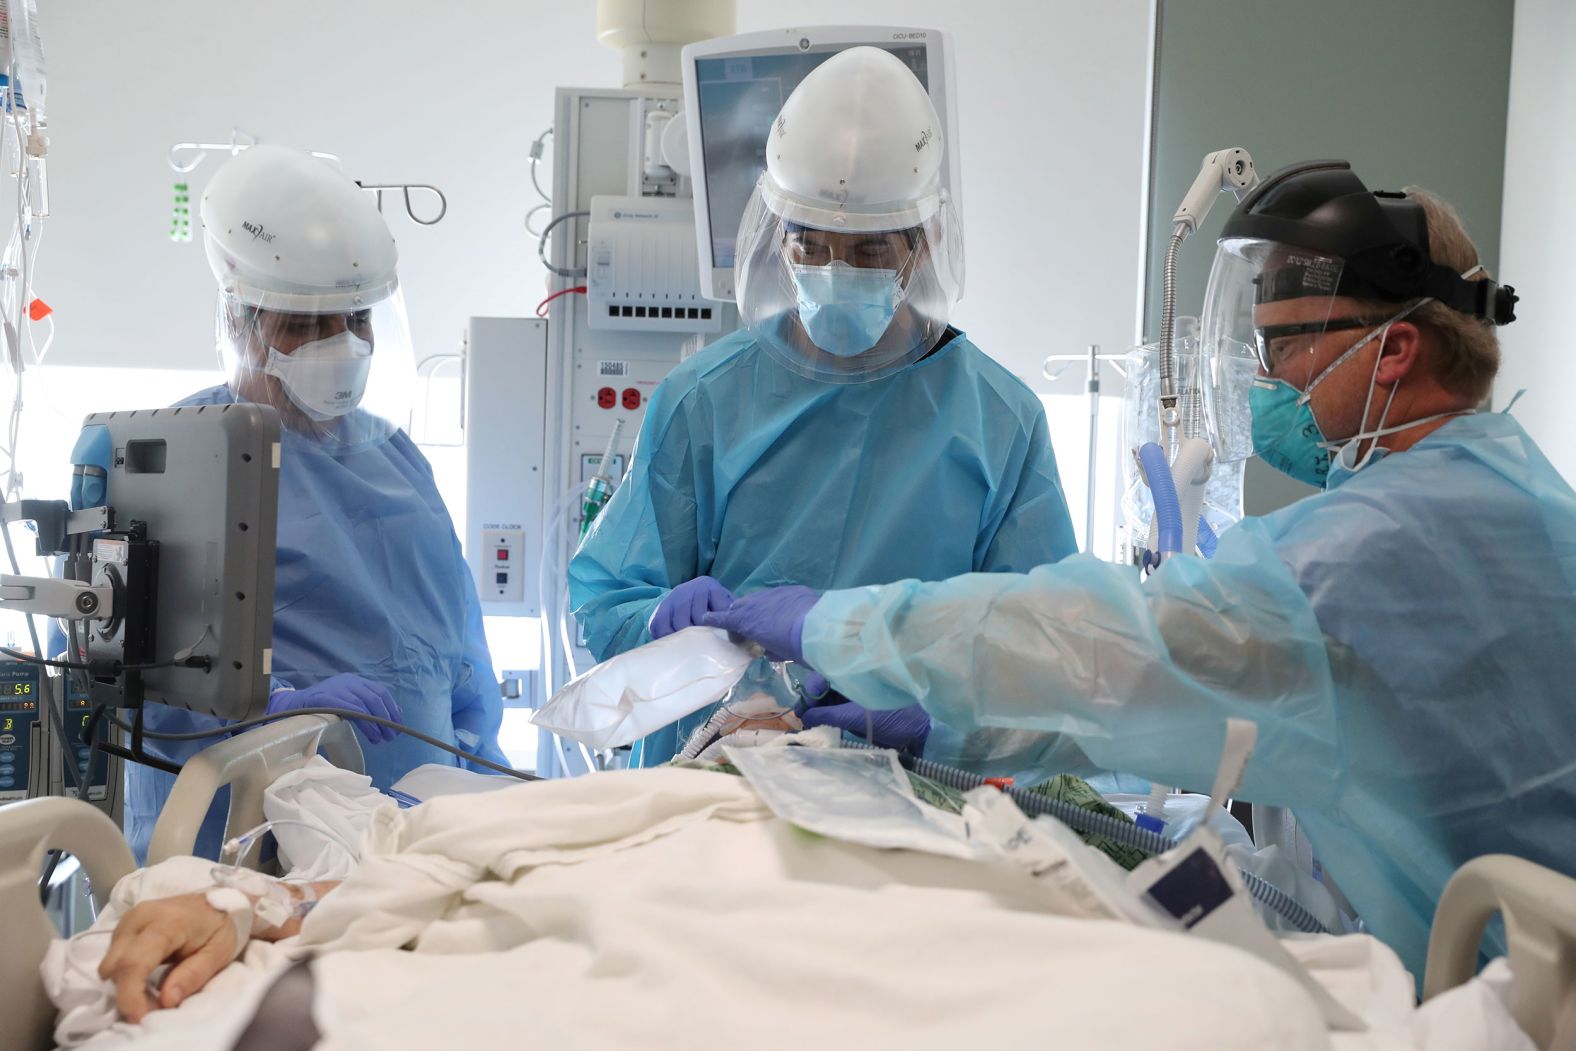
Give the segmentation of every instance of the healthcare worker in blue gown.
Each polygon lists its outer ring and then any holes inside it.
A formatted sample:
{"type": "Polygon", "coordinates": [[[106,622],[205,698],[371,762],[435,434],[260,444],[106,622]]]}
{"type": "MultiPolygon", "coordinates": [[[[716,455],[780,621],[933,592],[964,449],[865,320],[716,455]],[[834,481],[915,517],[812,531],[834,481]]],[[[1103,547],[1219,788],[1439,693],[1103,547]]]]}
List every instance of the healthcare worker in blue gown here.
{"type": "MultiPolygon", "coordinates": [[[[483,632],[478,596],[427,461],[394,421],[407,400],[414,369],[392,238],[372,199],[337,168],[308,154],[264,144],[244,151],[216,173],[200,205],[207,257],[218,281],[217,339],[228,382],[186,398],[181,405],[222,405],[244,400],[275,407],[282,424],[273,638],[273,687],[267,711],[327,706],[390,718],[494,762],[506,762],[496,742],[503,707],[483,632]]],[[[455,756],[405,735],[363,721],[356,726],[373,784],[384,788],[418,765],[457,763],[455,756]]],[[[126,832],[140,859],[175,777],[147,766],[127,765],[126,832]]],[[[149,703],[144,718],[152,731],[181,732],[220,725],[214,718],[149,703]]],[[[202,828],[197,853],[217,855],[225,807],[216,805],[202,828]]],[[[213,740],[190,743],[154,742],[151,749],[179,763],[213,740]]]]}
{"type": "Polygon", "coordinates": [[[1216,355],[1255,354],[1259,373],[1250,390],[1253,442],[1268,464],[1326,491],[1227,531],[1212,560],[1175,556],[1145,583],[1131,569],[1080,556],[1029,573],[827,592],[785,587],[748,596],[704,621],[755,639],[779,656],[806,660],[844,694],[878,710],[920,703],[935,717],[959,724],[1060,731],[1075,737],[1094,761],[1196,791],[1211,786],[1228,716],[1255,721],[1259,735],[1239,798],[1289,810],[1369,930],[1391,945],[1420,980],[1433,911],[1453,870],[1482,853],[1511,853],[1576,876],[1576,644],[1576,495],[1513,417],[1475,411],[1490,391],[1500,356],[1494,326],[1514,319],[1514,294],[1486,276],[1457,216],[1432,194],[1371,194],[1343,162],[1318,162],[1276,174],[1243,200],[1223,231],[1206,306],[1203,337],[1216,355]]]}
{"type": "MultiPolygon", "coordinates": [[[[962,285],[962,236],[939,176],[945,151],[939,119],[923,87],[900,61],[878,48],[856,48],[829,59],[799,84],[771,129],[764,171],[742,217],[737,246],[736,289],[744,327],[685,361],[655,390],[648,405],[629,472],[569,565],[571,603],[599,660],[689,626],[736,595],[789,582],[831,588],[979,571],[1026,571],[1077,549],[1040,402],[1024,384],[947,324],[962,285]]],[[[916,707],[877,731],[942,754],[964,747],[916,707]]],[[[649,767],[672,758],[708,710],[639,741],[633,761],[649,767]]],[[[804,713],[806,721],[864,725],[864,711],[851,704],[827,704],[804,713]]]]}

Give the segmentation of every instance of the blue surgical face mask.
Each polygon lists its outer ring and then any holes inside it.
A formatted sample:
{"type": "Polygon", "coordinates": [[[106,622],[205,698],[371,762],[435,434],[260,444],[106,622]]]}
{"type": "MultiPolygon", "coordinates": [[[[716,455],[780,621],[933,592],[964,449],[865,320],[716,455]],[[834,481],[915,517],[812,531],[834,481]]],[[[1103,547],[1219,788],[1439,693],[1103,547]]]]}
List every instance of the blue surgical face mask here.
{"type": "MultiPolygon", "coordinates": [[[[1428,300],[1423,299],[1415,302],[1370,331],[1324,369],[1301,391],[1282,378],[1257,376],[1249,393],[1254,451],[1270,466],[1299,481],[1322,488],[1326,487],[1331,467],[1332,451],[1342,448],[1343,442],[1332,442],[1326,437],[1311,408],[1312,391],[1343,364],[1354,359],[1358,352],[1376,338],[1380,340],[1380,352],[1374,367],[1375,379],[1383,350],[1383,340],[1392,324],[1410,314],[1428,300]]],[[[1348,442],[1374,438],[1403,428],[1383,429],[1383,423],[1395,394],[1393,387],[1380,420],[1380,430],[1353,436],[1348,442]]],[[[1367,418],[1374,391],[1374,382],[1371,378],[1362,418],[1367,418]]],[[[1348,465],[1349,470],[1358,470],[1365,461],[1348,465]]]]}
{"type": "Polygon", "coordinates": [[[839,259],[825,266],[791,264],[791,272],[796,287],[799,319],[811,341],[822,350],[837,357],[853,357],[873,348],[891,324],[903,295],[897,270],[853,267],[839,259]]]}
{"type": "Polygon", "coordinates": [[[1255,378],[1249,393],[1254,451],[1269,465],[1282,473],[1306,484],[1324,488],[1329,471],[1331,458],[1328,443],[1304,394],[1283,379],[1261,376],[1255,378]]]}

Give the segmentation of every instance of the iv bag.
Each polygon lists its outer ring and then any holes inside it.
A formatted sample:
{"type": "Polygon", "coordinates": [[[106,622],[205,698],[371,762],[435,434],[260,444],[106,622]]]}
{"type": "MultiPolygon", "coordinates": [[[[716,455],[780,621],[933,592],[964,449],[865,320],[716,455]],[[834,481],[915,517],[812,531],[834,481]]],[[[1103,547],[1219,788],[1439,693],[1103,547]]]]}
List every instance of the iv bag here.
{"type": "MultiPolygon", "coordinates": [[[[1207,439],[1217,453],[1204,497],[1203,516],[1217,535],[1243,517],[1244,448],[1251,452],[1251,421],[1246,397],[1256,366],[1245,366],[1237,360],[1217,360],[1201,351],[1197,318],[1177,318],[1173,345],[1181,422],[1177,436],[1207,439]]],[[[1161,442],[1158,408],[1161,389],[1160,345],[1153,343],[1131,349],[1125,357],[1124,438],[1122,515],[1130,538],[1147,538],[1154,512],[1152,498],[1132,452],[1148,442],[1161,442]]],[[[1175,456],[1175,449],[1167,449],[1168,460],[1175,456]]]]}

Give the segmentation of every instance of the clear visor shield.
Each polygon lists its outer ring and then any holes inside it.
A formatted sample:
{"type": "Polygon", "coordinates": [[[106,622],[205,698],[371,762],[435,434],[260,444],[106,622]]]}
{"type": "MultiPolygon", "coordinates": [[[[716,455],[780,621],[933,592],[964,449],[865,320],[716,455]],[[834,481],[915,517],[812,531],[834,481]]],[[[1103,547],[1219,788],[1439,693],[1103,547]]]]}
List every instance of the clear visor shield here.
{"type": "Polygon", "coordinates": [[[390,295],[363,308],[302,312],[299,294],[292,297],[289,311],[263,297],[259,306],[222,291],[218,297],[215,341],[230,389],[242,400],[275,407],[285,428],[325,443],[351,447],[384,441],[409,421],[415,376],[412,344],[401,292],[397,289],[390,295]]]}
{"type": "Polygon", "coordinates": [[[894,210],[893,218],[912,224],[890,229],[825,229],[800,221],[817,218],[808,211],[801,215],[775,195],[763,194],[764,173],[742,216],[736,260],[736,291],[742,321],[783,364],[802,375],[829,382],[859,382],[887,376],[924,356],[941,339],[960,294],[963,276],[961,238],[950,202],[942,195],[928,215],[913,206],[894,210]]]}
{"type": "Polygon", "coordinates": [[[1226,463],[1253,456],[1252,416],[1249,406],[1249,393],[1257,377],[1283,380],[1301,392],[1309,388],[1323,335],[1349,322],[1331,318],[1338,303],[1337,290],[1344,265],[1340,259],[1268,241],[1232,238],[1219,245],[1210,275],[1201,322],[1202,355],[1210,371],[1209,394],[1216,430],[1217,455],[1226,463]]]}

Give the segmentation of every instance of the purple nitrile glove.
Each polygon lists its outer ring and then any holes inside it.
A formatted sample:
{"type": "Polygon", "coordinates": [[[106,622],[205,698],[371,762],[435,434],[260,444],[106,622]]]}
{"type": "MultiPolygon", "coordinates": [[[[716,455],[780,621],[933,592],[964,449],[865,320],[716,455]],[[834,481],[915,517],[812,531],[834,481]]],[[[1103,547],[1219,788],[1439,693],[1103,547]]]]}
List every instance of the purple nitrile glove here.
{"type": "MultiPolygon", "coordinates": [[[[389,689],[384,685],[355,674],[342,673],[299,690],[284,689],[274,691],[270,696],[266,710],[270,714],[308,708],[334,708],[350,713],[361,713],[398,722],[402,722],[402,714],[389,689]]],[[[399,731],[373,723],[362,721],[355,724],[372,744],[392,741],[399,731]]],[[[353,714],[347,714],[347,718],[355,719],[353,714]]]]}
{"type": "Polygon", "coordinates": [[[736,599],[733,593],[710,576],[701,576],[678,585],[658,604],[649,621],[649,629],[653,639],[659,639],[683,629],[700,624],[705,613],[727,610],[736,599]]]}
{"type": "Polygon", "coordinates": [[[828,725],[866,739],[872,744],[921,756],[931,727],[929,714],[918,704],[892,710],[870,710],[833,692],[826,697],[830,702],[799,709],[798,715],[806,728],[828,725]]]}
{"type": "Polygon", "coordinates": [[[804,662],[802,637],[805,617],[820,598],[820,593],[808,587],[792,585],[765,589],[737,599],[726,611],[706,613],[701,620],[702,625],[723,629],[761,645],[769,660],[804,662]]]}
{"type": "Polygon", "coordinates": [[[828,695],[832,693],[830,685],[827,679],[817,671],[806,667],[803,675],[799,683],[801,695],[812,704],[823,703],[837,703],[838,700],[842,700],[841,695],[833,695],[836,700],[828,700],[828,695]]]}

